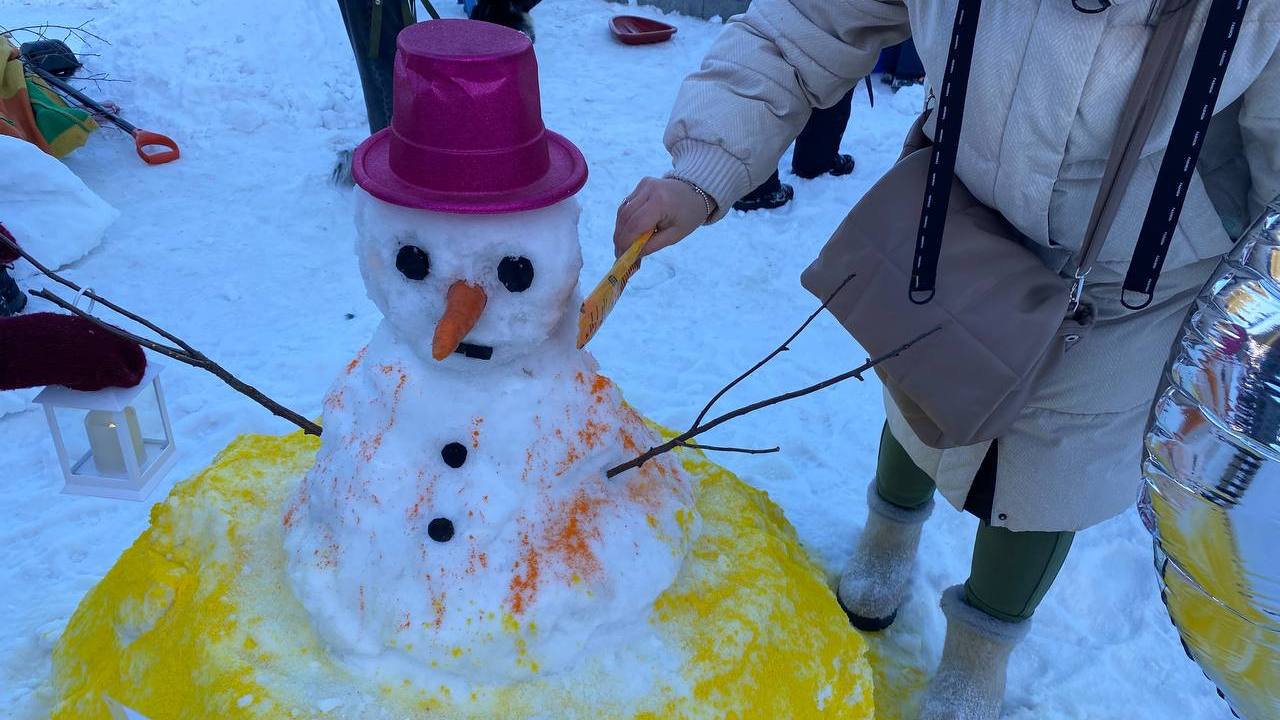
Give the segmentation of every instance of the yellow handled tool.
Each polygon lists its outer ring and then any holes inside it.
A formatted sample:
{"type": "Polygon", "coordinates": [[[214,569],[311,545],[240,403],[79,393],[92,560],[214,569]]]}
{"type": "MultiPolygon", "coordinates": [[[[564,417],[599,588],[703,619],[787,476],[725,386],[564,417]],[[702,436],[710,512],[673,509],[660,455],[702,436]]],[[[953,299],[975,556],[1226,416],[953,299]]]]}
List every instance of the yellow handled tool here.
{"type": "Polygon", "coordinates": [[[578,324],[577,346],[580,350],[597,332],[623,292],[644,247],[655,231],[651,230],[638,237],[623,254],[619,256],[607,274],[585,299],[581,306],[578,324]]]}

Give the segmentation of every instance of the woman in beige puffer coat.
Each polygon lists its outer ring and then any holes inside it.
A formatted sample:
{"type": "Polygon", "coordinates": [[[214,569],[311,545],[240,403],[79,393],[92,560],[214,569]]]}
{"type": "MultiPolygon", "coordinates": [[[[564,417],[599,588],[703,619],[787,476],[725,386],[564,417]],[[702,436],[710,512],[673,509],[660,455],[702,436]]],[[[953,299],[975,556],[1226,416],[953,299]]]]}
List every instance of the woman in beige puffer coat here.
{"type": "MultiPolygon", "coordinates": [[[[922,444],[886,396],[887,421],[866,526],[842,578],[839,597],[855,624],[871,630],[888,626],[902,600],[935,485],[951,504],[981,517],[971,578],[942,598],[949,625],[942,663],[925,698],[923,719],[987,720],[998,717],[1008,656],[1064,560],[1072,535],[1131,507],[1140,481],[1143,424],[1167,351],[1192,298],[1222,255],[1280,187],[1280,0],[1250,2],[1154,299],[1143,311],[1127,310],[1119,294],[1208,10],[1208,1],[1200,1],[1166,97],[1086,290],[1098,320],[1091,332],[1037,388],[1014,425],[995,442],[940,451],[922,444]]],[[[676,243],[705,222],[719,221],[734,202],[770,174],[814,107],[830,106],[871,70],[881,49],[912,35],[931,82],[943,76],[957,0],[754,0],[748,12],[731,19],[701,66],[682,86],[665,137],[674,168],[664,179],[645,178],[619,208],[614,240],[619,252],[645,229],[657,227],[646,253],[676,243]]],[[[987,1],[981,8],[955,173],[978,200],[1000,212],[1055,270],[1069,274],[1092,208],[1119,116],[1152,29],[1152,19],[1169,0],[1075,0],[1103,10],[1088,14],[1068,0],[987,1]]]]}

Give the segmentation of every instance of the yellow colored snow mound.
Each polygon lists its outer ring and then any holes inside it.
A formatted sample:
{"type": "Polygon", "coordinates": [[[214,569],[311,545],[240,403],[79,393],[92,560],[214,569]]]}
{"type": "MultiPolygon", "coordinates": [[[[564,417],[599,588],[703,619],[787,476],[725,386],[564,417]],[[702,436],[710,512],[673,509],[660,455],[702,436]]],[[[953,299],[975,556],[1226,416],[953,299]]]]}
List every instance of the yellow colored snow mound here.
{"type": "Polygon", "coordinates": [[[596,665],[516,685],[476,687],[462,694],[445,687],[380,686],[327,655],[286,579],[280,508],[314,459],[319,441],[299,434],[285,436],[243,436],[231,444],[204,473],[176,486],[168,499],[152,508],[151,525],[82,602],[54,651],[55,718],[110,718],[106,696],[154,720],[177,718],[524,718],[847,718],[874,719],[872,677],[862,638],[850,627],[818,568],[806,557],[790,525],[769,498],[698,454],[686,453],[681,460],[702,484],[697,507],[705,526],[672,587],[660,596],[649,619],[666,645],[655,654],[675,658],[677,682],[661,681],[635,698],[603,695],[620,682],[596,665]]]}

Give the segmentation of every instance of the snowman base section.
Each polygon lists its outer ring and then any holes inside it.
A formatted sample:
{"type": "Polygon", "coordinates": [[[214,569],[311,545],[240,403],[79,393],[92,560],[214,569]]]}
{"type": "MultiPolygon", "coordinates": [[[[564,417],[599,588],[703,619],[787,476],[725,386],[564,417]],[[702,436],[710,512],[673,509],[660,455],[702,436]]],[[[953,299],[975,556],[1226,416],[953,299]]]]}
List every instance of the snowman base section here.
{"type": "Polygon", "coordinates": [[[205,472],[177,486],[167,500],[153,507],[150,526],[77,608],[54,652],[55,718],[110,718],[106,697],[151,718],[495,718],[875,718],[872,675],[861,636],[848,625],[820,571],[804,553],[791,526],[768,497],[696,453],[687,452],[679,459],[700,484],[697,508],[705,523],[674,583],[656,601],[648,619],[663,647],[609,648],[567,671],[512,684],[474,687],[464,694],[442,687],[374,683],[328,654],[288,584],[279,510],[313,462],[320,441],[300,434],[285,436],[243,436],[228,446],[205,472]],[[636,657],[658,659],[646,672],[634,672],[636,657]]]}

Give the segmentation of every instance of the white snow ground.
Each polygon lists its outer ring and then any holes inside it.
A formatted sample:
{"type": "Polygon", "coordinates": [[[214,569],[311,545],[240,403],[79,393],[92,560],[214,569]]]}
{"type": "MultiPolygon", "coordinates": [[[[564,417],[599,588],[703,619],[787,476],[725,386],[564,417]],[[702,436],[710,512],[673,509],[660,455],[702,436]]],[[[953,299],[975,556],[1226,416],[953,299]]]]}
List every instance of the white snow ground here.
{"type": "MultiPolygon", "coordinates": [[[[0,24],[10,27],[46,22],[88,26],[113,44],[95,44],[88,68],[126,82],[101,83],[93,93],[119,103],[136,124],[172,135],[184,147],[181,161],[161,168],[141,165],[124,135],[108,128],[66,163],[121,213],[101,246],[66,274],[165,326],[280,400],[313,417],[332,378],[369,337],[378,318],[361,285],[353,252],[350,194],[326,183],[335,151],[358,143],[366,131],[357,78],[335,3],[324,0],[175,0],[163,4],[122,0],[0,0],[0,24]]],[[[781,341],[815,306],[796,279],[850,205],[889,164],[922,97],[919,91],[881,92],[873,110],[860,89],[844,146],[860,163],[852,178],[796,181],[797,202],[776,213],[736,216],[647,261],[591,348],[640,410],[670,426],[686,424],[714,391],[781,341]]],[[[1212,687],[1183,655],[1158,598],[1148,539],[1133,512],[1082,535],[1013,665],[1005,718],[1230,718],[1212,687]]],[[[38,717],[47,714],[49,650],[82,596],[146,526],[149,505],[60,495],[61,480],[41,413],[31,409],[0,418],[0,613],[0,717],[38,717]]],[[[606,32],[607,18],[618,12],[654,13],[595,0],[548,0],[535,9],[545,119],[584,149],[592,174],[583,194],[584,283],[593,283],[612,261],[610,238],[615,207],[639,177],[665,169],[661,132],[681,76],[695,66],[719,29],[718,23],[670,16],[680,31],[669,44],[637,48],[620,46],[606,32]]],[[[781,503],[811,552],[834,573],[864,519],[863,490],[872,470],[882,416],[879,388],[870,382],[844,386],[736,421],[714,437],[722,445],[781,445],[784,453],[757,457],[729,456],[722,461],[781,503]]],[[[180,462],[151,500],[199,468],[237,434],[292,429],[206,374],[179,365],[165,375],[180,447],[180,462]]],[[[965,578],[974,520],[942,507],[926,529],[914,595],[892,631],[891,643],[931,666],[940,654],[943,620],[936,603],[942,589],[965,578]]],[[[833,375],[863,360],[857,346],[825,316],[785,354],[726,400],[725,408],[833,375]]],[[[443,13],[461,14],[451,0],[439,0],[443,13]]]]}

